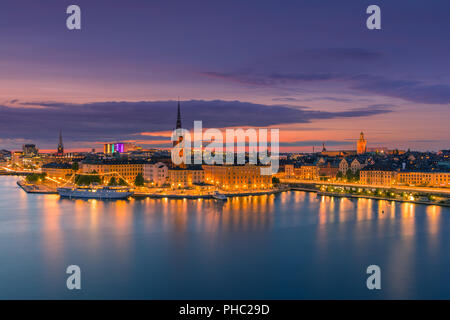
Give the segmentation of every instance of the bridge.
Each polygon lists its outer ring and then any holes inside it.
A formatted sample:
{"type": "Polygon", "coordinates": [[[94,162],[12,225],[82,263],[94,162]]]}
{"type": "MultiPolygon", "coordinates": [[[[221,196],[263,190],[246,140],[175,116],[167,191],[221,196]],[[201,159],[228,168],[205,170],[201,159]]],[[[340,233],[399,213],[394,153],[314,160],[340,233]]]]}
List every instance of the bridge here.
{"type": "Polygon", "coordinates": [[[329,186],[345,188],[355,188],[367,190],[372,190],[376,189],[387,190],[394,192],[400,192],[428,194],[437,196],[450,197],[450,188],[434,187],[403,186],[393,185],[389,186],[377,185],[370,185],[355,183],[338,182],[322,181],[302,180],[294,179],[280,179],[280,182],[288,184],[293,188],[298,187],[311,187],[314,189],[318,189],[314,186],[329,186]]]}
{"type": "Polygon", "coordinates": [[[5,167],[0,167],[0,175],[9,175],[24,176],[29,175],[35,173],[41,173],[41,171],[35,170],[30,170],[24,169],[20,170],[16,170],[5,167]]]}

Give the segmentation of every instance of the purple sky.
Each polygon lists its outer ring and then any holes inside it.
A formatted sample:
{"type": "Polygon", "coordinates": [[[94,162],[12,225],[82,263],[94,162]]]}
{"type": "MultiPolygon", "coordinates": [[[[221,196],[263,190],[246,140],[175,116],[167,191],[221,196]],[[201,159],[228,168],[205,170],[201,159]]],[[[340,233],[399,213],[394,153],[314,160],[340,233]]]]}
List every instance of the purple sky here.
{"type": "Polygon", "coordinates": [[[363,130],[370,145],[404,149],[436,150],[450,147],[450,40],[450,1],[400,0],[393,1],[333,0],[307,1],[150,1],[138,0],[122,1],[4,0],[0,12],[0,148],[19,149],[22,143],[34,142],[42,149],[55,149],[59,128],[63,129],[66,147],[73,149],[97,147],[104,141],[135,140],[147,146],[160,143],[175,124],[177,97],[182,100],[183,124],[189,128],[194,120],[202,120],[208,127],[257,126],[280,128],[282,143],[290,150],[310,150],[325,140],[331,148],[350,148],[363,130]],[[69,4],[78,4],[82,11],[82,31],[70,31],[65,28],[66,9],[69,4]],[[366,7],[376,3],[382,8],[382,30],[369,31],[365,26],[366,7]]]}

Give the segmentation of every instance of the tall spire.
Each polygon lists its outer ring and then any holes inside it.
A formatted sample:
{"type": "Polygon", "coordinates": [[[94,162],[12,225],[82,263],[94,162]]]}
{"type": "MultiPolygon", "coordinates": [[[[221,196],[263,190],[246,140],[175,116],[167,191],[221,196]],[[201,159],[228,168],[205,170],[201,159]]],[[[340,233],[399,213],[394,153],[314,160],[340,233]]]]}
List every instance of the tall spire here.
{"type": "Polygon", "coordinates": [[[176,129],[180,129],[182,128],[181,121],[180,105],[180,102],[178,98],[178,105],[177,116],[176,129]]]}
{"type": "Polygon", "coordinates": [[[64,149],[62,135],[62,130],[60,130],[59,135],[59,141],[57,149],[57,154],[59,155],[63,155],[64,153],[64,149]]]}

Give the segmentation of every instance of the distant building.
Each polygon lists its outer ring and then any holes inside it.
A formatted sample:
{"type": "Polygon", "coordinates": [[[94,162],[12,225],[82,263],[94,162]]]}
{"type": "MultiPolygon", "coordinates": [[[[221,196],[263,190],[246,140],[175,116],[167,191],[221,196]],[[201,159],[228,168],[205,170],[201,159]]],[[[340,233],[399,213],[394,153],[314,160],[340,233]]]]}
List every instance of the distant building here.
{"type": "Polygon", "coordinates": [[[349,157],[342,159],[339,163],[339,170],[342,174],[346,174],[349,169],[350,169],[353,174],[362,169],[367,165],[363,158],[359,157],[349,157]]]}
{"type": "Polygon", "coordinates": [[[56,155],[59,156],[63,156],[64,154],[64,149],[62,136],[62,132],[60,129],[59,136],[59,142],[58,144],[57,151],[56,155]]]}
{"type": "Polygon", "coordinates": [[[19,151],[13,151],[11,155],[11,159],[12,163],[18,165],[22,165],[23,163],[22,159],[23,155],[23,152],[19,151]]]}
{"type": "Polygon", "coordinates": [[[354,175],[357,171],[358,171],[365,167],[365,163],[359,160],[357,159],[359,158],[354,158],[350,165],[350,169],[354,175]]]}
{"type": "Polygon", "coordinates": [[[35,144],[24,144],[22,148],[23,154],[25,156],[29,156],[27,157],[33,156],[37,156],[38,154],[38,149],[37,149],[35,144]]]}
{"type": "Polygon", "coordinates": [[[343,173],[341,174],[346,174],[349,168],[349,164],[347,160],[344,157],[339,163],[339,172],[343,173]]]}
{"type": "Polygon", "coordinates": [[[357,142],[357,154],[362,154],[366,153],[367,149],[367,142],[364,137],[364,133],[362,131],[360,134],[360,138],[357,142]]]}
{"type": "MultiPolygon", "coordinates": [[[[179,136],[177,141],[173,141],[173,148],[177,147],[177,145],[180,149],[179,150],[179,155],[180,159],[182,159],[184,155],[183,150],[184,145],[183,136],[179,136]]],[[[178,101],[177,113],[177,117],[176,126],[175,130],[182,129],[181,116],[180,105],[180,101],[178,101]]],[[[186,167],[185,163],[181,163],[178,167],[184,168],[186,167]]]]}
{"type": "Polygon", "coordinates": [[[135,150],[136,148],[134,144],[130,143],[117,142],[115,143],[105,143],[103,149],[105,154],[122,153],[127,153],[135,150]]]}

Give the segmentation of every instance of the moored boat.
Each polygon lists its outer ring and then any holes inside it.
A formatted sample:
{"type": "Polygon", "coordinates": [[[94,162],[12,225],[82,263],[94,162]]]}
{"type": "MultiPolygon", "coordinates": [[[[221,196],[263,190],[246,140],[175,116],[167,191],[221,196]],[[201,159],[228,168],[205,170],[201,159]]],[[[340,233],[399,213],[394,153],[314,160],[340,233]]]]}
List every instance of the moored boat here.
{"type": "Polygon", "coordinates": [[[213,195],[212,195],[214,199],[218,200],[227,201],[227,196],[218,192],[219,191],[214,191],[213,195]]]}
{"type": "Polygon", "coordinates": [[[110,187],[104,186],[106,187],[62,187],[57,189],[58,194],[62,197],[75,198],[102,199],[125,199],[134,194],[134,192],[127,187],[110,187]]]}

